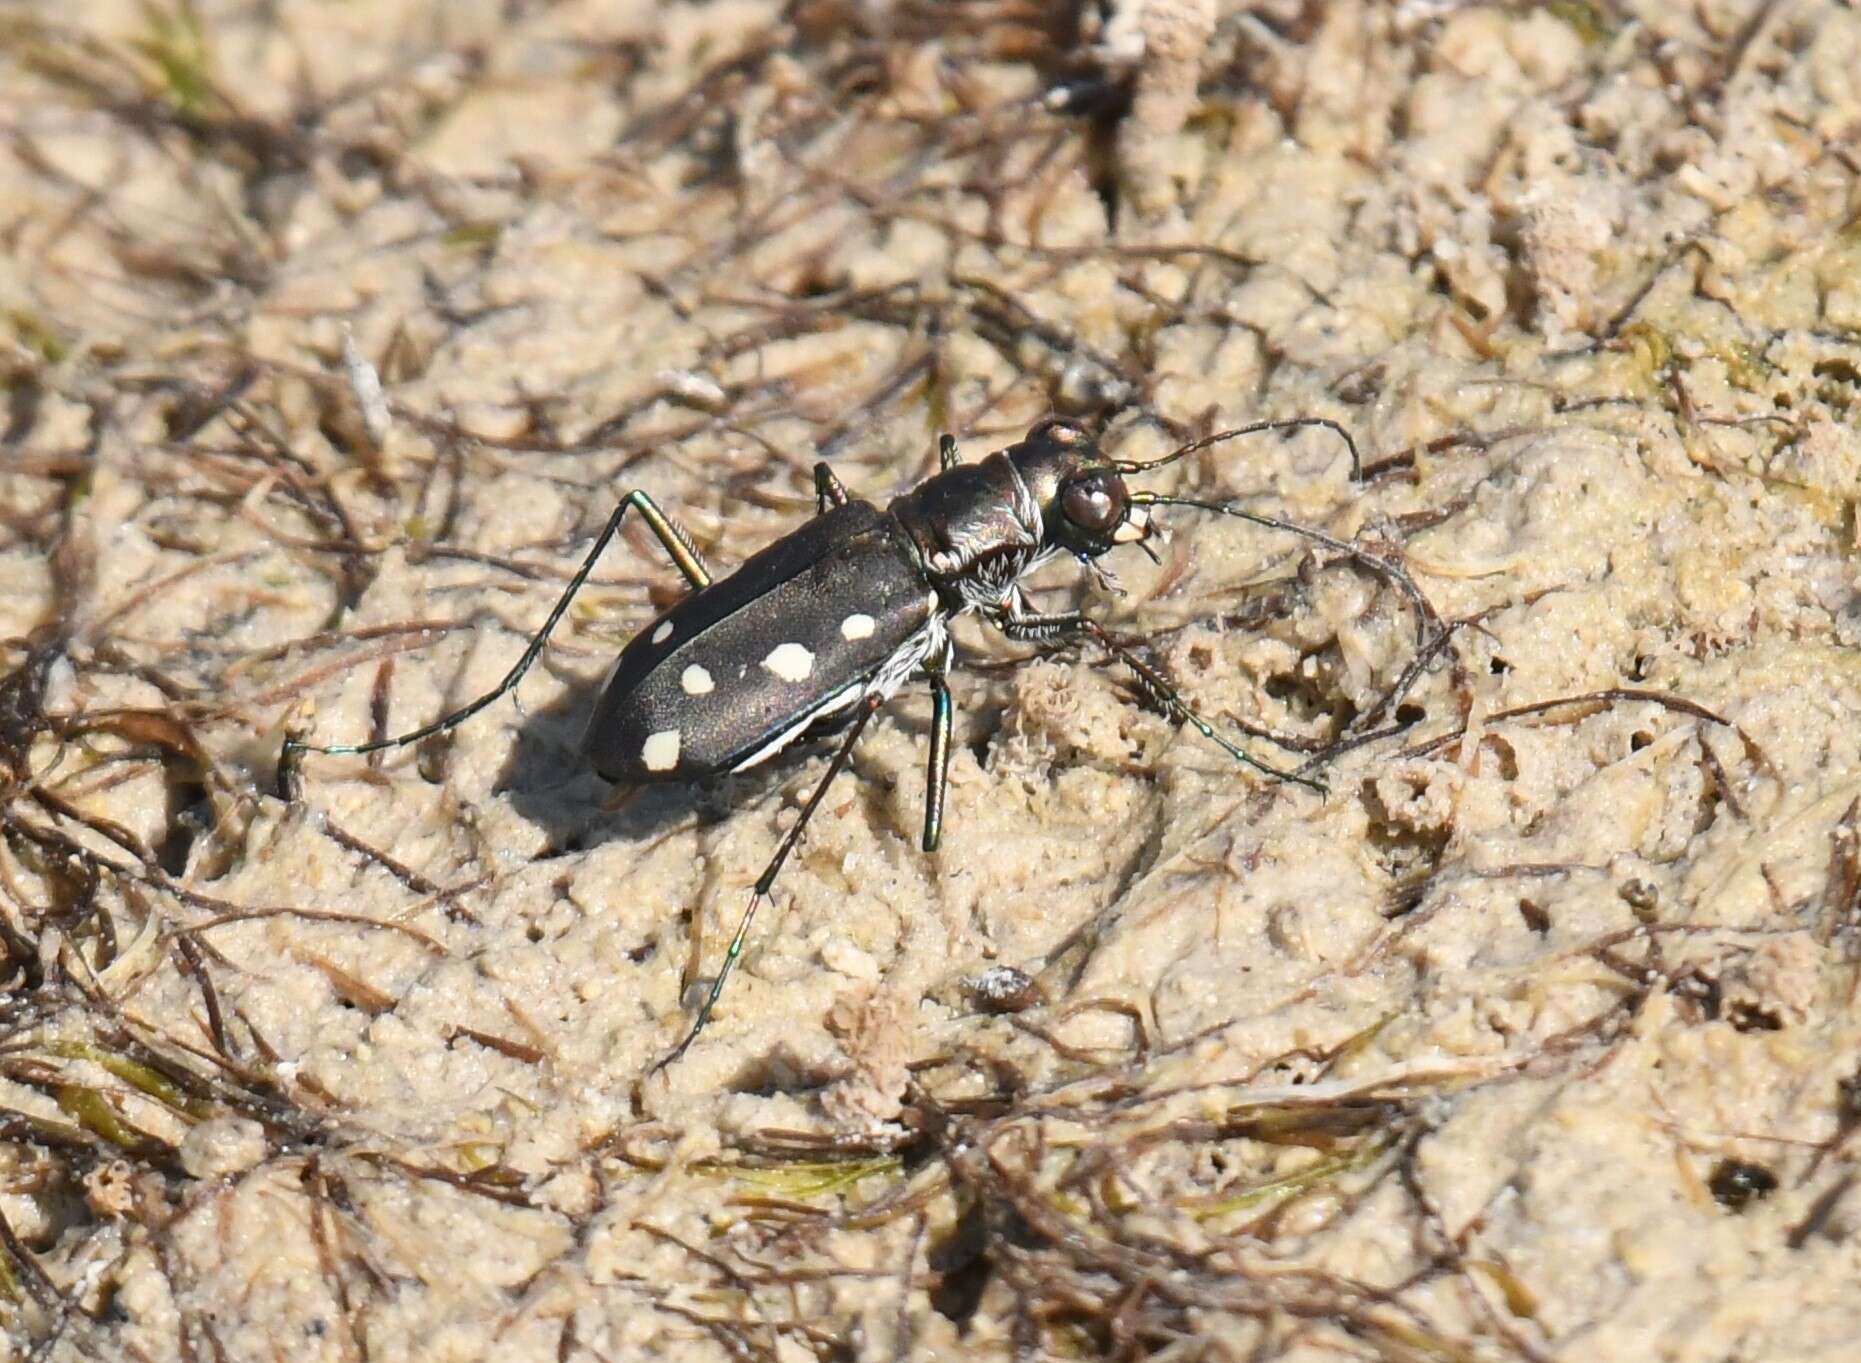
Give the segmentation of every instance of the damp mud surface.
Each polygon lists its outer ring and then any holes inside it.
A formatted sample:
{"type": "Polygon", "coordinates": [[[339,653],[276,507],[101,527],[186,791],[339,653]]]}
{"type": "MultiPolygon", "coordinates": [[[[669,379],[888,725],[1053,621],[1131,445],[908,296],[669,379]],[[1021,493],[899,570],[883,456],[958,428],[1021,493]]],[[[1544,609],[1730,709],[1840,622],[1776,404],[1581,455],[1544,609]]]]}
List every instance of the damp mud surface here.
{"type": "Polygon", "coordinates": [[[98,3],[0,12],[0,1309],[10,1356],[42,1360],[923,1359],[1853,1360],[1861,1334],[1861,678],[1856,506],[1861,441],[1861,11],[1833,0],[1147,4],[922,3],[98,3]],[[1040,657],[971,617],[958,627],[957,721],[943,849],[919,851],[929,700],[913,683],[874,722],[774,888],[710,1030],[664,1070],[776,844],[827,767],[818,746],[711,784],[613,793],[578,758],[579,735],[612,654],[683,589],[644,525],[627,525],[514,697],[415,747],[278,766],[284,736],[352,743],[422,725],[498,683],[628,489],[646,489],[722,571],[813,515],[815,460],[880,502],[935,472],[940,431],[976,459],[1055,411],[1088,422],[1123,460],[1266,418],[1325,417],[1353,437],[1315,426],[1223,441],[1136,482],[1323,534],[1173,507],[1159,552],[1043,568],[1033,599],[1092,612],[1258,761],[1323,782],[1324,793],[1243,767],[1088,647],[1040,657]]]}

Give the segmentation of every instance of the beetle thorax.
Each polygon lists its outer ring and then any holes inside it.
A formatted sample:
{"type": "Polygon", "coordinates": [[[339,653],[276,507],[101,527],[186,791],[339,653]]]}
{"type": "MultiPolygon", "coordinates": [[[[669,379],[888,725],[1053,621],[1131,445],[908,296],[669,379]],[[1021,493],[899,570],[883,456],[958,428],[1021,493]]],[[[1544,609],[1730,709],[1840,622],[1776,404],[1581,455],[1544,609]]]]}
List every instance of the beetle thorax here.
{"type": "Polygon", "coordinates": [[[1007,452],[998,452],[978,462],[949,469],[893,501],[889,509],[919,552],[925,573],[948,609],[958,611],[1002,605],[1017,580],[1053,552],[1044,542],[1044,524],[1040,506],[1007,452]]]}

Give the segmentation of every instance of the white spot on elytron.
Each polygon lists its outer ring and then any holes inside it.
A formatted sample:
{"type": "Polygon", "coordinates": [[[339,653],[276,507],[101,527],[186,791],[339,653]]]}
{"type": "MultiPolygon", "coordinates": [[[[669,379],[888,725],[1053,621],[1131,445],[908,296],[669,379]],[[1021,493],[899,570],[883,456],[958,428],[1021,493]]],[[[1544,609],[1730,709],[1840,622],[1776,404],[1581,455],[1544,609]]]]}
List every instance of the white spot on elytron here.
{"type": "Polygon", "coordinates": [[[703,667],[694,663],[686,667],[681,674],[681,688],[688,695],[697,696],[709,693],[715,688],[711,674],[703,667]]]}
{"type": "Polygon", "coordinates": [[[780,645],[770,652],[761,665],[777,677],[790,682],[801,682],[811,675],[814,663],[814,656],[812,652],[798,643],[788,642],[780,645]]]}
{"type": "Polygon", "coordinates": [[[672,622],[668,620],[663,622],[656,628],[651,637],[651,643],[656,645],[661,644],[671,635],[673,628],[672,622]]]}
{"type": "Polygon", "coordinates": [[[876,623],[872,616],[862,613],[855,613],[847,616],[841,623],[840,630],[844,638],[850,642],[871,637],[875,633],[876,623]]]}
{"type": "Polygon", "coordinates": [[[681,743],[680,731],[676,729],[654,732],[645,740],[641,752],[642,763],[650,771],[668,771],[677,765],[681,743]]]}

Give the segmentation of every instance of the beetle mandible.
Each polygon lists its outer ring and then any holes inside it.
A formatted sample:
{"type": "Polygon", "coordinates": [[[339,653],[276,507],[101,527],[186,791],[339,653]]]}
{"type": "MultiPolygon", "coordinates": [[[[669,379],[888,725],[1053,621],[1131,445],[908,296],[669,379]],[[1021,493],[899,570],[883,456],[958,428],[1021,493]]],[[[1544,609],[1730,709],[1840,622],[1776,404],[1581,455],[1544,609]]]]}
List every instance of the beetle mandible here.
{"type": "Polygon", "coordinates": [[[517,686],[631,509],[643,519],[693,589],[623,646],[604,682],[580,746],[596,771],[617,784],[691,782],[755,767],[803,738],[845,726],[834,756],[760,876],[692,1026],[655,1070],[679,1058],[703,1031],[740,956],[758,908],[871,718],[906,680],[923,675],[933,694],[922,849],[935,852],[941,839],[954,710],[946,677],[954,659],[948,625],[957,616],[975,612],[1012,640],[1053,647],[1089,641],[1130,671],[1142,696],[1257,771],[1323,790],[1315,779],[1262,764],[1217,731],[1163,676],[1081,611],[1035,612],[1024,595],[1023,579],[1047,559],[1067,553],[1103,578],[1097,560],[1118,545],[1149,546],[1152,506],[1192,506],[1309,537],[1413,589],[1394,566],[1321,532],[1224,504],[1130,489],[1123,475],[1157,469],[1217,442],[1262,431],[1325,427],[1344,439],[1357,478],[1362,465],[1348,432],[1325,418],[1261,422],[1203,437],[1153,461],[1109,459],[1086,426],[1062,419],[1042,420],[1023,439],[972,464],[959,461],[953,436],[940,438],[940,471],[881,508],[850,496],[826,462],[815,465],[817,515],[715,581],[688,537],[643,490],[624,496],[538,632],[499,686],[449,715],[403,735],[362,744],[318,746],[288,736],[280,766],[291,768],[300,752],[359,755],[415,742],[468,719],[517,686]]]}

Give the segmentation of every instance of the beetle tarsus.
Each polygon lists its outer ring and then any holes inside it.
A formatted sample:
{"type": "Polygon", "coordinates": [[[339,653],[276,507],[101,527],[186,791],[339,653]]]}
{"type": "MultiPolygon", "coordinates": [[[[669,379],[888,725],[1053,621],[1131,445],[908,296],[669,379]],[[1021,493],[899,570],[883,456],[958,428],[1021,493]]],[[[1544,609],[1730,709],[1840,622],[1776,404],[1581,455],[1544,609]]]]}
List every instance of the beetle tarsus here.
{"type": "Polygon", "coordinates": [[[850,499],[848,492],[828,463],[823,461],[815,463],[814,474],[817,504],[817,515],[824,514],[832,506],[845,506],[850,499]]]}

